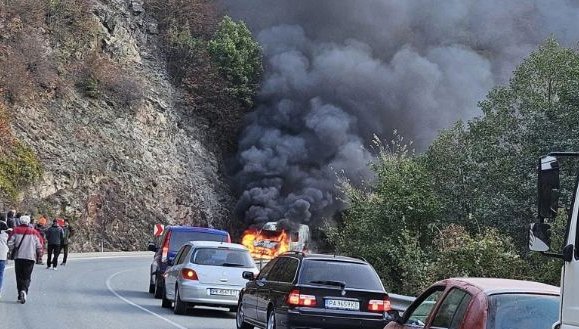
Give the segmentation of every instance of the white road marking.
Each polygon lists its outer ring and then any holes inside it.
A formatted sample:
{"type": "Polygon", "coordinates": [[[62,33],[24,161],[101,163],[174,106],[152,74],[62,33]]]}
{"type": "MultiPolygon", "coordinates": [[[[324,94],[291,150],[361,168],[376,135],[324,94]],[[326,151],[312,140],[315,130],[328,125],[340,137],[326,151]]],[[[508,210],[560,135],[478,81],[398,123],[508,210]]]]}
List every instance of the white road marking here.
{"type": "MultiPolygon", "coordinates": [[[[140,258],[151,257],[147,255],[120,255],[114,256],[116,255],[112,255],[110,256],[96,256],[76,257],[72,257],[67,260],[69,261],[84,260],[105,259],[126,258],[140,258]]],[[[5,267],[5,270],[14,268],[14,265],[10,265],[5,267]]],[[[13,264],[13,261],[10,262],[13,264]]]]}
{"type": "Polygon", "coordinates": [[[112,275],[106,280],[106,284],[109,291],[115,295],[116,297],[120,299],[126,303],[135,307],[166,322],[172,325],[177,328],[182,329],[188,329],[176,323],[171,320],[166,318],[161,315],[151,311],[133,302],[122,296],[113,289],[111,285],[111,282],[113,278],[119,275],[134,270],[125,270],[116,273],[112,275]]]}

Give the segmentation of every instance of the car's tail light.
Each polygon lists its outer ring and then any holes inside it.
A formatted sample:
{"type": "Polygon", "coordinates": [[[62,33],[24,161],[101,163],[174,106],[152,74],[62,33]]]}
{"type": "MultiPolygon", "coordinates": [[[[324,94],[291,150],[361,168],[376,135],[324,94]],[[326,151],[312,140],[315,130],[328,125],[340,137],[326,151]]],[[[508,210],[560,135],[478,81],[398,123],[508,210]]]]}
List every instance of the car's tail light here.
{"type": "Polygon", "coordinates": [[[230,243],[232,242],[231,237],[228,233],[227,235],[227,242],[230,243]]]}
{"type": "Polygon", "coordinates": [[[171,236],[172,231],[169,231],[166,236],[164,241],[163,242],[162,249],[161,260],[163,263],[167,262],[167,260],[169,249],[169,243],[171,236]]]}
{"type": "Polygon", "coordinates": [[[194,270],[185,268],[181,270],[182,276],[182,277],[187,280],[191,280],[198,281],[199,279],[197,274],[194,270]]]}
{"type": "Polygon", "coordinates": [[[392,310],[391,303],[388,297],[386,297],[382,300],[370,300],[368,304],[368,311],[373,312],[377,312],[381,313],[386,312],[392,310]]]}
{"type": "Polygon", "coordinates": [[[292,290],[289,294],[287,300],[287,304],[291,306],[301,306],[312,307],[316,306],[316,297],[312,295],[307,295],[301,294],[299,290],[292,290]]]}

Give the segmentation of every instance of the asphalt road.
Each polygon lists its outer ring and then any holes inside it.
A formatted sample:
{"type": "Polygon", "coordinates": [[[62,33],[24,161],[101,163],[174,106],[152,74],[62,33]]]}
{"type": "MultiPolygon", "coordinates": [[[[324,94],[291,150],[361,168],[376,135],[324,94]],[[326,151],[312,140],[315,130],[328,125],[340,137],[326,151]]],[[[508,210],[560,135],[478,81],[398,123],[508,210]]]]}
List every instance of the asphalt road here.
{"type": "Polygon", "coordinates": [[[151,254],[118,254],[95,258],[90,258],[98,255],[77,255],[68,261],[67,267],[59,266],[58,271],[47,270],[44,265],[36,265],[34,271],[27,301],[24,305],[17,303],[14,270],[11,265],[6,269],[0,304],[0,328],[23,329],[78,329],[132,328],[179,329],[235,329],[235,313],[228,312],[224,309],[197,308],[190,310],[187,316],[174,315],[171,310],[161,308],[161,302],[148,293],[148,279],[147,274],[152,257],[151,254]]]}

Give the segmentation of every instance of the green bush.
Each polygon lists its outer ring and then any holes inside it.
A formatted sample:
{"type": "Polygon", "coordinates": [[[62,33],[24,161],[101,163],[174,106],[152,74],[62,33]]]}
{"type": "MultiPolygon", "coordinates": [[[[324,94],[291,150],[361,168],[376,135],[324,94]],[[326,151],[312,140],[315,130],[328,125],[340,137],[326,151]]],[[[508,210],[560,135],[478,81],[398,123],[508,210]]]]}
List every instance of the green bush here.
{"type": "Polygon", "coordinates": [[[247,104],[251,104],[259,84],[262,71],[262,61],[261,48],[255,40],[246,25],[242,22],[234,22],[230,17],[225,16],[219,25],[218,30],[213,39],[208,42],[208,50],[221,73],[231,85],[231,90],[238,99],[247,104]]]}
{"type": "Polygon", "coordinates": [[[123,68],[117,63],[108,58],[97,53],[93,53],[81,64],[76,75],[76,86],[88,97],[95,98],[106,98],[124,105],[128,105],[144,96],[142,83],[137,78],[135,74],[123,68]]]}
{"type": "Polygon", "coordinates": [[[395,142],[389,151],[382,147],[376,162],[372,166],[378,178],[369,191],[344,184],[343,191],[347,198],[349,207],[344,213],[342,223],[337,227],[327,227],[328,241],[342,254],[365,258],[375,267],[389,291],[400,293],[417,293],[428,284],[426,274],[428,263],[428,251],[438,216],[439,204],[424,166],[418,157],[414,156],[404,147],[395,142]]]}
{"type": "Polygon", "coordinates": [[[526,264],[517,253],[512,239],[493,228],[485,228],[482,232],[473,235],[467,232],[465,228],[457,225],[451,225],[441,230],[434,242],[434,252],[432,256],[433,260],[429,266],[429,281],[435,281],[450,277],[483,277],[514,278],[519,279],[523,277],[526,268],[526,264]]]}
{"type": "Polygon", "coordinates": [[[22,188],[23,188],[37,180],[42,174],[42,167],[37,157],[32,149],[19,142],[15,141],[13,146],[7,150],[3,150],[0,160],[0,191],[7,197],[11,199],[15,199],[22,188]]]}

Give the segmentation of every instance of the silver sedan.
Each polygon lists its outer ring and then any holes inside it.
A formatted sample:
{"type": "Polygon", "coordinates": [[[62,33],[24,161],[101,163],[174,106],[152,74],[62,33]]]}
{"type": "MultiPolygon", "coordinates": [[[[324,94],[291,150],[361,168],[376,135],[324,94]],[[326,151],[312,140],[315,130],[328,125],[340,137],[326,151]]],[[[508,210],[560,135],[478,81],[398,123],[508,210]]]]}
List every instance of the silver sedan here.
{"type": "Polygon", "coordinates": [[[182,246],[176,256],[174,263],[165,273],[165,293],[162,299],[162,306],[166,308],[173,308],[175,314],[185,314],[188,308],[199,305],[229,308],[232,311],[236,311],[239,293],[248,281],[242,278],[242,272],[251,271],[257,274],[258,270],[247,248],[239,244],[204,241],[190,241],[182,246]]]}

